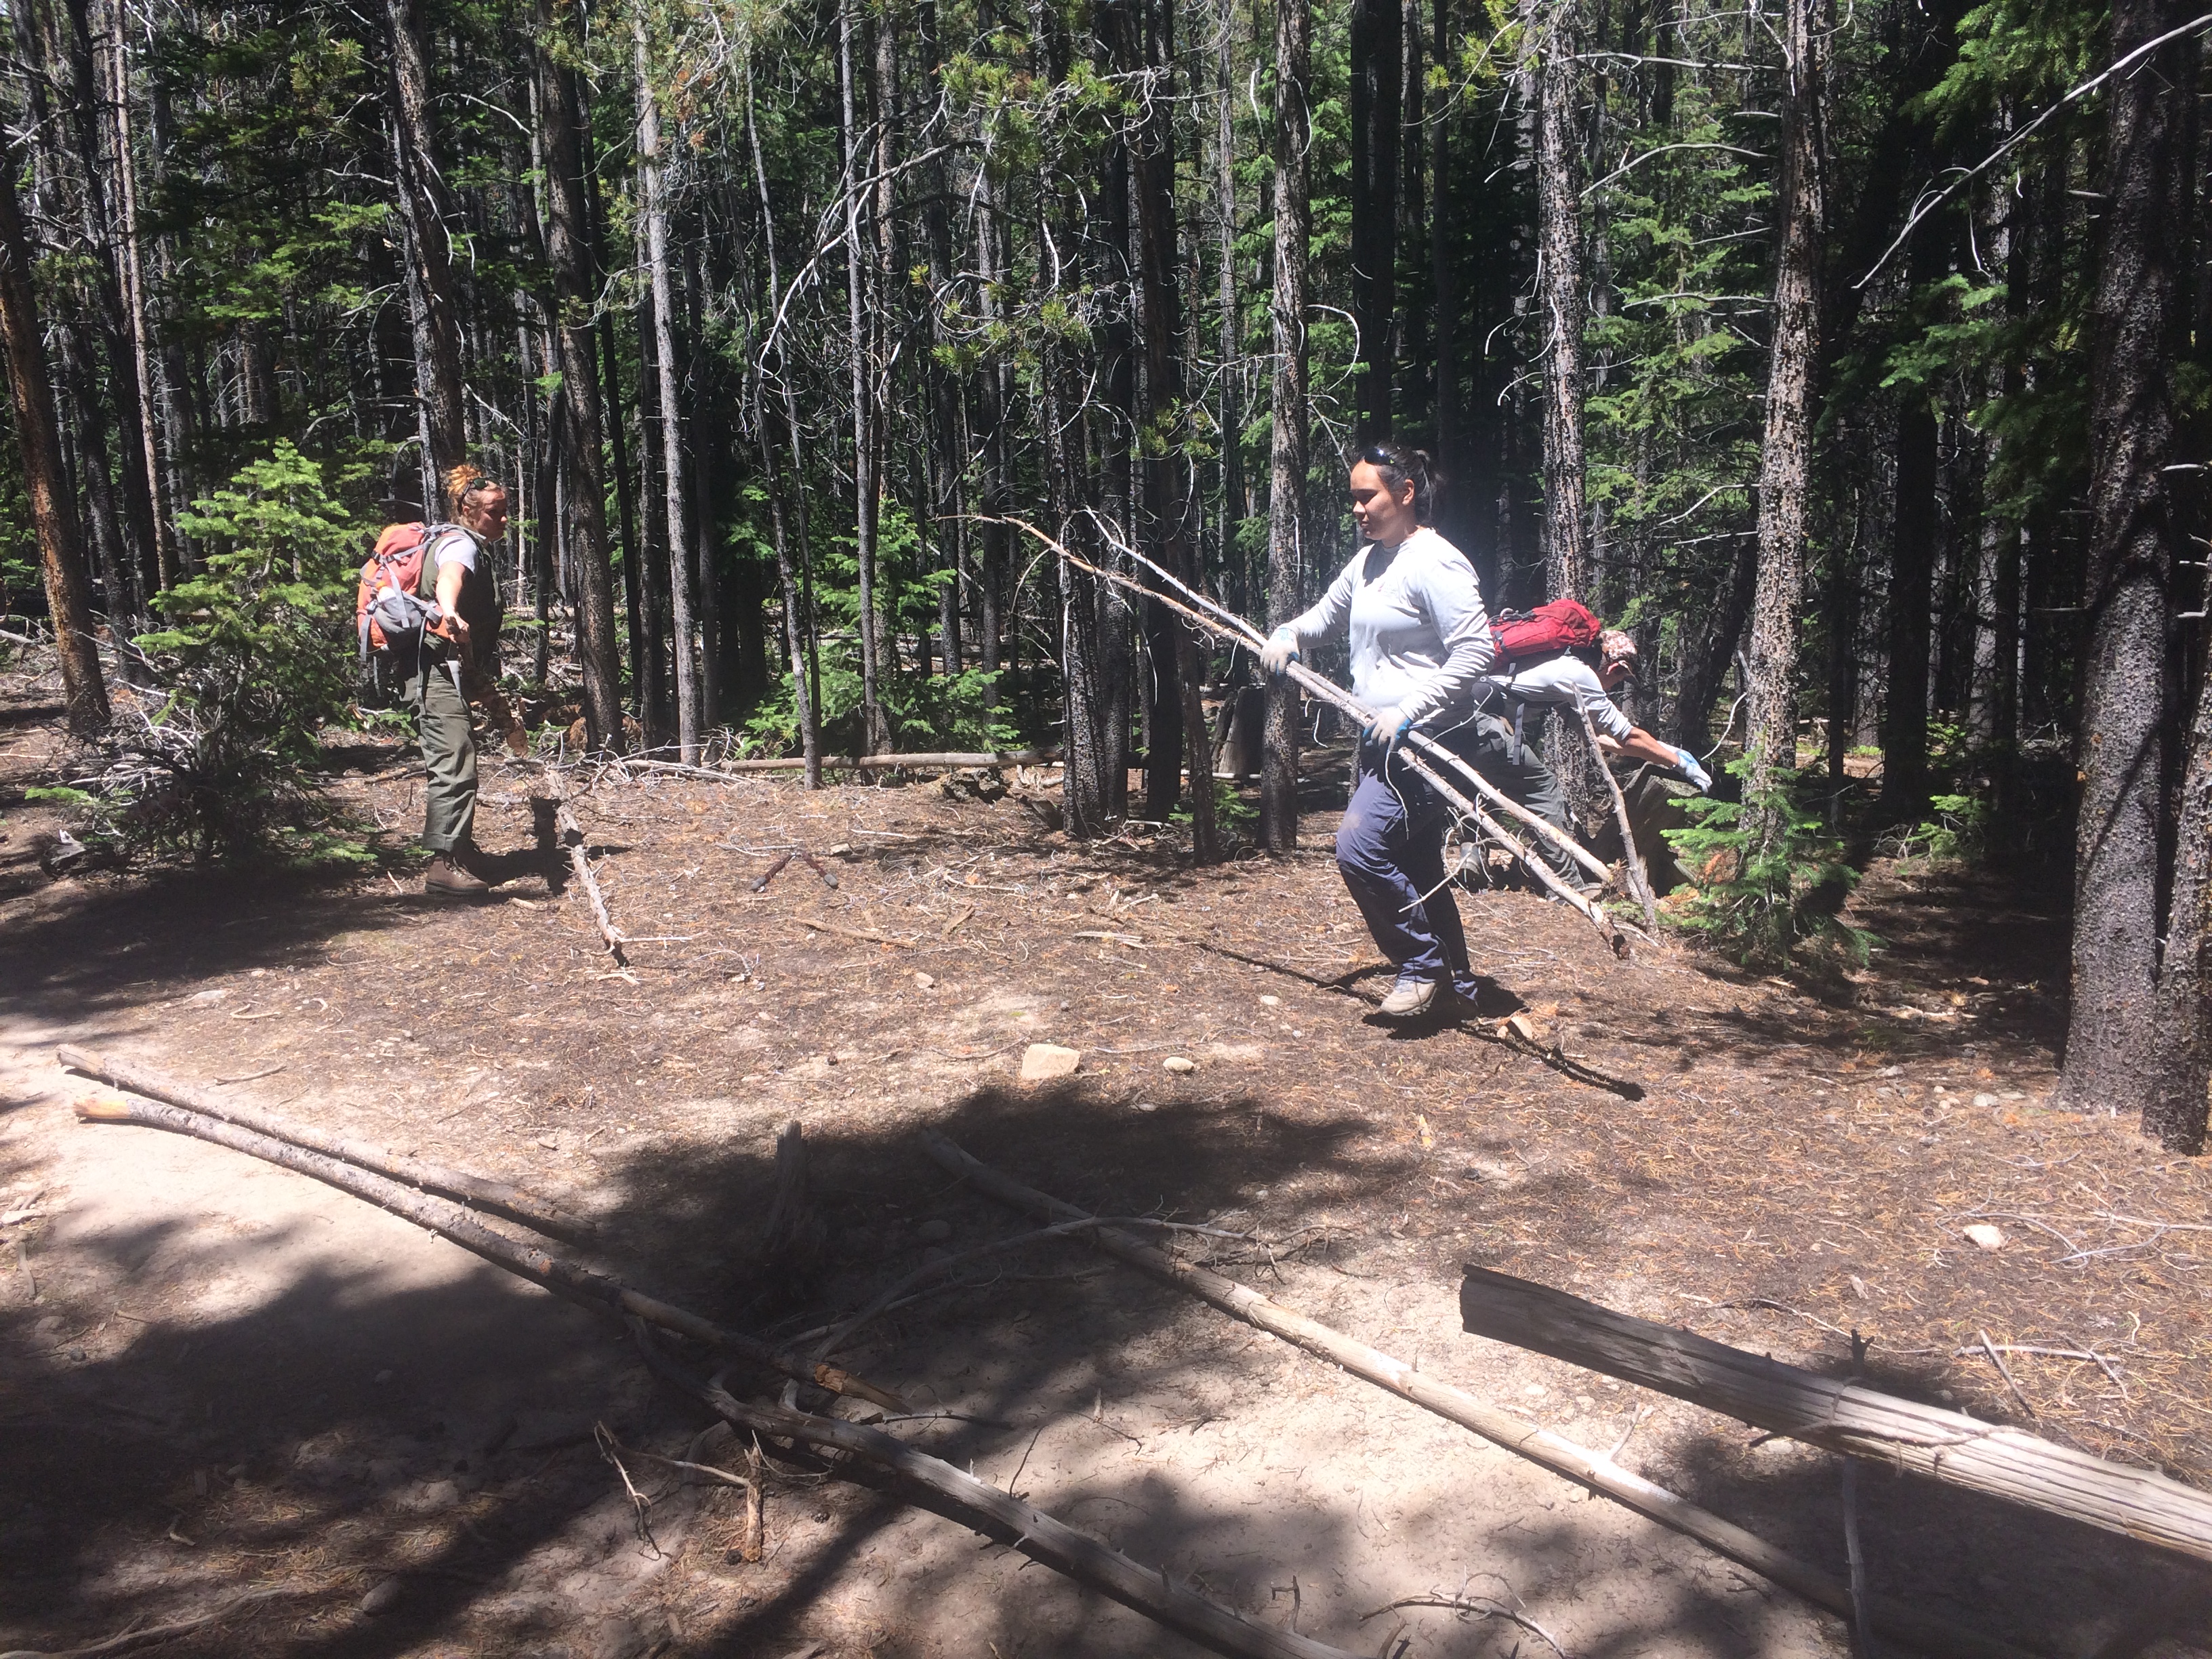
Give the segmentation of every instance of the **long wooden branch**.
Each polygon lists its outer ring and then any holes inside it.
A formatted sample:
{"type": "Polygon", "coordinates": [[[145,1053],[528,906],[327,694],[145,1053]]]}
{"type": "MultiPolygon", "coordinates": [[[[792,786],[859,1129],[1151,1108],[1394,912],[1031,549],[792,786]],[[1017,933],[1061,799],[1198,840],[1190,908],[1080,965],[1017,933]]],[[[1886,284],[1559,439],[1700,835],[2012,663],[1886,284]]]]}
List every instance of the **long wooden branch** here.
{"type": "Polygon", "coordinates": [[[1484,1269],[1469,1267],[1460,1293],[1464,1328],[1648,1387],[1778,1433],[1845,1455],[1878,1462],[2212,1561],[2212,1496],[2153,1472],[2123,1467],[2016,1430],[1834,1379],[1611,1310],[1562,1291],[1484,1269]]]}
{"type": "Polygon", "coordinates": [[[904,1401],[837,1368],[777,1347],[638,1291],[618,1279],[505,1236],[458,1205],[415,1191],[397,1182],[333,1158],[204,1114],[156,1101],[125,1098],[111,1101],[84,1099],[76,1104],[76,1115],[85,1121],[133,1123],[191,1135],[308,1176],[376,1205],[556,1294],[618,1321],[632,1316],[811,1385],[867,1400],[895,1413],[907,1410],[904,1401]]]}
{"type": "MultiPolygon", "coordinates": [[[[1848,1585],[1742,1528],[1547,1430],[1532,1425],[1216,1273],[1169,1255],[1125,1232],[1103,1227],[1088,1237],[1095,1247],[1171,1286],[1183,1291],[1498,1444],[1695,1540],[1822,1607],[1848,1618],[1852,1606],[1848,1585]]],[[[2027,1650],[1890,1601],[1877,1600],[1872,1607],[1875,1629],[1929,1654],[1967,1659],[2027,1659],[2027,1650]]],[[[933,1133],[924,1135],[924,1146],[937,1164],[1011,1207],[1057,1220],[1086,1219],[1081,1210],[1025,1186],[974,1158],[949,1139],[933,1133]]]]}
{"type": "Polygon", "coordinates": [[[1623,842],[1625,870],[1633,895],[1640,902],[1647,927],[1656,930],[1658,925],[1656,904],[1649,878],[1635,842],[1634,831],[1624,794],[1600,746],[1595,728],[1587,708],[1577,701],[1575,706],[1588,741],[1593,763],[1604,779],[1614,807],[1617,823],[1623,842]]]}
{"type": "Polygon", "coordinates": [[[550,1237],[584,1240],[596,1234],[596,1224],[508,1183],[400,1154],[199,1090],[154,1069],[105,1056],[73,1045],[63,1045],[57,1053],[62,1064],[125,1090],[222,1120],[452,1199],[507,1217],[550,1237]]]}
{"type": "MultiPolygon", "coordinates": [[[[1008,767],[1057,764],[1061,756],[1057,746],[1042,746],[1015,751],[887,753],[862,756],[823,756],[820,762],[823,770],[1001,769],[1008,767]]],[[[767,757],[724,761],[717,767],[700,767],[651,759],[626,758],[620,763],[626,769],[641,769],[713,780],[730,775],[800,769],[806,764],[803,757],[767,757]]]]}
{"type": "Polygon", "coordinates": [[[1261,1625],[1172,1582],[1164,1569],[1149,1569],[1099,1540],[1013,1496],[877,1428],[742,1401],[709,1382],[692,1378],[647,1341],[640,1344],[653,1368],[738,1428],[842,1454],[883,1470],[926,1493],[969,1526],[1214,1651],[1237,1659],[1352,1659],[1345,1650],[1296,1633],[1261,1625]]]}
{"type": "Polygon", "coordinates": [[[591,867],[587,854],[586,836],[568,805],[561,774],[549,767],[544,773],[556,808],[556,821],[574,873],[585,890],[599,928],[611,956],[619,966],[628,967],[624,946],[627,941],[612,923],[605,898],[591,867]]]}

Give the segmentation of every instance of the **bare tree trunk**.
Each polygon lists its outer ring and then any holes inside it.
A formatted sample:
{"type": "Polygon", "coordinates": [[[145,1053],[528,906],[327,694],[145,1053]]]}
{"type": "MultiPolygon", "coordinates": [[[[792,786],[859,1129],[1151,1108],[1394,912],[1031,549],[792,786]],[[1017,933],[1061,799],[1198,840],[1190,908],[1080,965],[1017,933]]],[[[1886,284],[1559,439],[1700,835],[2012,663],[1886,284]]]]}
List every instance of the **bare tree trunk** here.
{"type": "Polygon", "coordinates": [[[173,585],[179,573],[169,507],[163,499],[162,473],[154,432],[148,303],[139,241],[136,173],[123,0],[106,0],[105,44],[116,171],[118,250],[123,304],[130,336],[141,458],[155,552],[163,588],[173,585]]]}
{"type": "MultiPolygon", "coordinates": [[[[2172,1006],[2172,992],[2199,997],[2204,938],[2203,749],[2192,744],[2196,788],[2185,810],[2199,838],[2176,871],[2178,938],[2169,939],[2167,983],[2159,975],[2161,809],[2165,806],[2170,584],[2180,544],[2175,506],[2163,470],[2173,459],[2176,421],[2170,370],[2185,347],[2190,107],[2198,53],[2194,38],[2174,43],[2112,87],[2102,185],[2107,201],[2090,333],[2091,519],[2084,605],[2088,622],[2076,757],[2081,782],[2076,836],[2071,1010],[2058,1093],[2078,1110],[2143,1109],[2145,1130],[2185,1142],[2202,1135],[2206,1101],[2199,1009],[2172,1006]]],[[[2111,51],[2117,57],[2184,24],[2190,14],[2174,0],[2118,0],[2112,9],[2111,51]]]]}
{"type": "MultiPolygon", "coordinates": [[[[1271,629],[1292,618],[1301,609],[1308,448],[1307,263],[1310,223],[1307,153],[1310,143],[1310,72],[1311,19],[1310,0],[1275,0],[1275,91],[1273,125],[1275,231],[1272,319],[1273,374],[1267,617],[1271,629]]],[[[1268,687],[1261,790],[1261,836],[1270,852],[1294,851],[1298,823],[1297,794],[1300,703],[1296,688],[1285,678],[1268,687]]]]}
{"type": "MultiPolygon", "coordinates": [[[[1437,459],[1447,479],[1455,476],[1462,442],[1458,320],[1459,307],[1458,267],[1449,234],[1455,207],[1450,143],[1450,104],[1438,107],[1429,124],[1431,190],[1430,258],[1432,288],[1430,327],[1433,347],[1432,442],[1437,459]]],[[[1432,58],[1437,64],[1448,65],[1452,62],[1450,37],[1452,0],[1432,0],[1432,58]]],[[[1456,520],[1448,499],[1444,514],[1456,520]]]]}
{"type": "Polygon", "coordinates": [[[620,750],[623,745],[618,647],[606,537],[600,403],[590,316],[595,296],[586,191],[579,141],[580,110],[572,71],[555,62],[553,0],[537,0],[538,47],[534,60],[545,128],[548,173],[547,252],[554,278],[560,341],[559,441],[571,484],[565,493],[566,544],[573,562],[578,654],[582,673],[585,716],[592,749],[620,750]]]}
{"type": "Polygon", "coordinates": [[[1350,22],[1352,164],[1351,215],[1352,307],[1358,334],[1359,370],[1356,435],[1363,441],[1384,436],[1391,428],[1397,207],[1402,59],[1401,0],[1352,0],[1350,22]]]}
{"type": "Polygon", "coordinates": [[[451,471],[465,458],[465,425],[458,311],[445,197],[438,174],[429,113],[428,77],[419,30],[416,0],[384,0],[392,83],[396,185],[410,276],[408,288],[417,367],[417,390],[435,484],[426,492],[425,514],[442,518],[451,507],[441,505],[451,471]]]}
{"type": "Polygon", "coordinates": [[[647,260],[653,300],[653,319],[659,393],[664,510],[672,611],[678,741],[682,764],[697,764],[702,724],[690,568],[691,541],[687,517],[681,417],[672,325],[673,292],[669,270],[665,186],[660,158],[660,125],[656,95],[652,83],[649,45],[643,13],[632,12],[638,107],[638,145],[647,260]]]}
{"type": "Polygon", "coordinates": [[[1773,794],[1796,765],[1795,684],[1798,650],[1797,620],[1807,560],[1811,383],[1819,346],[1818,273],[1821,208],[1816,146],[1820,92],[1813,0],[1784,0],[1781,35],[1786,84],[1782,109],[1779,199],[1782,223],[1773,300],[1773,325],[1758,509],[1759,563],[1751,615],[1747,744],[1750,765],[1744,823],[1755,848],[1771,848],[1784,830],[1788,814],[1771,810],[1773,794]]]}
{"type": "Polygon", "coordinates": [[[1540,272],[1538,325],[1544,341],[1545,384],[1543,465],[1545,505],[1545,597],[1580,597],[1585,586],[1588,525],[1584,491],[1583,379],[1584,272],[1580,210],[1581,154],[1577,120],[1578,26],[1575,0],[1548,8],[1548,28],[1534,46],[1536,53],[1538,246],[1540,272]]]}
{"type": "MultiPolygon", "coordinates": [[[[807,550],[803,471],[796,405],[787,372],[781,377],[785,430],[793,471],[788,487],[781,480],[762,383],[765,371],[765,349],[753,356],[753,392],[764,471],[768,479],[786,635],[807,788],[818,791],[823,786],[818,714],[819,684],[811,611],[811,560],[807,550]],[[796,574],[790,546],[794,536],[799,551],[796,574]],[[787,525],[787,488],[791,496],[792,525],[787,525]]],[[[746,67],[744,115],[746,135],[758,197],[769,278],[767,312],[772,323],[782,296],[772,201],[757,124],[750,60],[746,67]]]]}
{"type": "Polygon", "coordinates": [[[40,549],[44,585],[63,675],[64,704],[69,730],[80,738],[93,738],[107,730],[111,714],[97,654],[82,535],[64,464],[52,387],[42,352],[42,333],[32,280],[33,258],[22,222],[15,180],[15,156],[10,151],[0,155],[0,319],[27,496],[40,549]]]}
{"type": "MultiPolygon", "coordinates": [[[[690,432],[685,472],[690,491],[702,669],[698,702],[702,731],[714,728],[723,717],[732,682],[748,695],[757,695],[767,684],[757,583],[749,580],[739,600],[740,616],[727,616],[713,482],[727,453],[719,420],[717,361],[706,347],[706,281],[699,246],[696,240],[688,247],[684,264],[685,309],[690,345],[685,377],[685,412],[690,432]]],[[[750,560],[745,568],[749,574],[757,567],[750,560]]]]}
{"type": "Polygon", "coordinates": [[[876,543],[880,489],[876,464],[874,340],[861,228],[863,159],[858,129],[854,54],[855,11],[860,0],[842,0],[837,16],[843,196],[856,507],[856,551],[862,673],[863,748],[868,752],[884,752],[890,746],[888,728],[879,700],[880,650],[876,610],[876,543]]]}

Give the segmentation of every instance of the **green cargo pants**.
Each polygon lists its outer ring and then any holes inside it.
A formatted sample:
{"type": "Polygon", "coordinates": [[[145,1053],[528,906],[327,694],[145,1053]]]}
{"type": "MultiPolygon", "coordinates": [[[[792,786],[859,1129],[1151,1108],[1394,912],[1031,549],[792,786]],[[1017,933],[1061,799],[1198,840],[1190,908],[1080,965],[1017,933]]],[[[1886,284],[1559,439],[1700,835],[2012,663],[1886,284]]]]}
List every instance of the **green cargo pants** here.
{"type": "Polygon", "coordinates": [[[477,786],[477,769],[469,705],[454,684],[451,669],[443,662],[426,662],[407,682],[404,696],[416,719],[420,745],[427,769],[425,824],[421,843],[434,854],[471,847],[477,786]]]}

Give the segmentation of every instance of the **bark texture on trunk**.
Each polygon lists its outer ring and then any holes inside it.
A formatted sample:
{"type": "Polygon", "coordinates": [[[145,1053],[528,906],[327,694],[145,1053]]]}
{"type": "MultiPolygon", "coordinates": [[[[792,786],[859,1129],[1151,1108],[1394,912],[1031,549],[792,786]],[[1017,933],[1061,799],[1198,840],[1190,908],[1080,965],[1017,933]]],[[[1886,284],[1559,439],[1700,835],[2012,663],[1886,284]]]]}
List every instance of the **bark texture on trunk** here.
{"type": "Polygon", "coordinates": [[[587,197],[580,144],[580,107],[573,72],[554,60],[554,0],[538,0],[537,21],[541,38],[533,58],[547,129],[547,253],[554,281],[562,377],[555,411],[570,484],[564,493],[564,543],[570,556],[586,728],[594,750],[623,748],[620,669],[605,525],[601,411],[591,315],[595,295],[587,197]]]}
{"type": "Polygon", "coordinates": [[[24,228],[15,182],[15,157],[11,151],[0,151],[0,335],[4,337],[9,385],[31,513],[40,548],[42,577],[62,670],[68,729],[82,738],[96,736],[110,726],[110,711],[95,646],[82,531],[64,466],[51,381],[42,352],[42,331],[32,279],[33,258],[24,228]]]}
{"type": "Polygon", "coordinates": [[[690,528],[686,504],[681,409],[672,321],[674,299],[669,263],[666,188],[661,158],[661,131],[657,95],[652,82],[650,45],[643,15],[633,14],[633,33],[638,105],[638,139],[646,259],[649,273],[658,386],[664,511],[673,637],[677,735],[682,763],[697,763],[702,726],[698,657],[695,641],[690,528]]]}
{"type": "MultiPolygon", "coordinates": [[[[1306,159],[1310,140],[1310,9],[1306,0],[1275,0],[1276,84],[1273,126],[1275,229],[1272,310],[1273,378],[1267,618],[1271,629],[1294,617],[1302,608],[1306,475],[1308,465],[1308,363],[1305,318],[1308,300],[1309,186],[1306,159]]],[[[1268,686],[1261,789],[1261,834],[1268,850],[1285,853],[1296,848],[1300,703],[1296,688],[1285,678],[1268,686]]]]}
{"type": "Polygon", "coordinates": [[[1750,762],[1745,824],[1756,847],[1771,847],[1786,828],[1786,815],[1765,810],[1772,793],[1796,765],[1795,683],[1798,650],[1797,617],[1806,569],[1809,487],[1811,385],[1819,344],[1818,270],[1821,210],[1817,143],[1820,88],[1813,0],[1784,0],[1782,33],[1786,82],[1781,124],[1780,238],[1774,288],[1772,336],[1757,516],[1759,563],[1752,604],[1746,746],[1750,762]]]}
{"type": "MultiPolygon", "coordinates": [[[[2108,202],[2091,323],[2089,547],[2083,602],[2088,623],[2076,755],[2081,785],[2076,833],[2071,1007],[2059,1093],[2078,1110],[2147,1109],[2147,1128],[2190,1102],[2160,1103],[2185,1078],[2161,1079],[2146,1057],[2159,1054],[2160,823],[2166,780],[2163,750],[2169,716],[2167,653],[2178,524],[2164,468],[2172,458],[2175,422],[2169,366],[2179,359],[2187,309],[2184,281],[2191,193],[2185,137],[2197,54],[2195,40],[2177,41],[2112,86],[2103,182],[2108,202]]],[[[2174,0],[2118,0],[2112,10],[2111,53],[2116,58],[2183,24],[2190,13],[2174,0]]],[[[2194,1116],[2203,1122],[2204,1080],[2196,1072],[2194,1116]]]]}
{"type": "Polygon", "coordinates": [[[838,13],[838,61],[841,102],[841,138],[845,175],[842,188],[853,419],[860,641],[861,649],[864,748],[877,753],[889,748],[889,733],[879,698],[881,654],[876,604],[876,547],[880,490],[874,398],[874,331],[861,225],[863,158],[857,125],[855,64],[856,0],[843,0],[838,13]]]}
{"type": "Polygon", "coordinates": [[[1536,46],[1538,246],[1540,270],[1538,327],[1543,342],[1545,379],[1543,453],[1546,598],[1581,597],[1585,578],[1587,520],[1584,484],[1583,331],[1586,306],[1580,209],[1581,146],[1577,117],[1580,76],[1577,64],[1577,20],[1574,0],[1567,0],[1551,12],[1548,29],[1536,46]]]}
{"type": "Polygon", "coordinates": [[[407,283],[425,439],[436,483],[426,490],[425,514],[443,518],[452,508],[443,497],[450,473],[465,456],[465,426],[455,277],[429,112],[428,76],[422,43],[416,0],[386,0],[385,11],[392,82],[397,189],[410,279],[407,283]]]}

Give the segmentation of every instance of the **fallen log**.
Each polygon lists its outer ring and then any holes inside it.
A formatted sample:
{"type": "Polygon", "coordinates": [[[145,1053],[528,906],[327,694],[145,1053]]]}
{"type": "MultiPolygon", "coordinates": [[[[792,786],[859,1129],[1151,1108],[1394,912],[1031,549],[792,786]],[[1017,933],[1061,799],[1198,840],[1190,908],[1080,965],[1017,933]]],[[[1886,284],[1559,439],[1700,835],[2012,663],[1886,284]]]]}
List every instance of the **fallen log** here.
{"type": "MultiPolygon", "coordinates": [[[[1218,1273],[1167,1255],[1125,1232],[1103,1227],[1089,1236],[1094,1246],[1170,1286],[1180,1289],[1389,1391],[1699,1542],[1821,1607],[1849,1619],[1853,1609],[1849,1586],[1828,1573],[1789,1555],[1749,1532],[1555,1434],[1523,1421],[1218,1273]]],[[[1932,1655],[1972,1659],[2027,1659],[2027,1650],[1878,1597],[1870,1607],[1875,1630],[1932,1655]]],[[[924,1146],[934,1162],[1011,1207],[1060,1220],[1087,1219],[1085,1213],[983,1164],[941,1134],[925,1133],[924,1146]]]]}
{"type": "Polygon", "coordinates": [[[1291,1632],[1263,1626],[1172,1582],[1164,1569],[1149,1569],[1101,1541],[1013,1496],[882,1431],[853,1423],[742,1401],[711,1382],[692,1378],[646,1339],[640,1343],[649,1365],[740,1430],[793,1441],[869,1464],[925,1492],[955,1519],[1212,1650],[1238,1659],[1352,1659],[1347,1651],[1291,1632]]]}
{"type": "Polygon", "coordinates": [[[550,1237],[584,1240],[596,1234],[596,1224],[507,1183],[397,1153],[243,1103],[222,1099],[151,1068],[110,1058],[73,1045],[64,1045],[57,1051],[60,1063],[121,1089],[224,1121],[514,1220],[550,1237]]]}
{"type": "Polygon", "coordinates": [[[2212,1495],[2148,1471],[2129,1468],[2014,1429],[1832,1378],[1608,1309],[1561,1291],[1481,1268],[1468,1267],[1460,1295],[1464,1328],[1652,1389],[1779,1434],[1844,1455],[1879,1462],[2206,1560],[2212,1560],[2212,1495]]]}
{"type": "MultiPolygon", "coordinates": [[[[1007,767],[1058,763],[1060,753],[1055,745],[1012,751],[887,753],[862,756],[823,756],[819,763],[823,770],[1003,769],[1007,767]]],[[[731,775],[802,769],[806,763],[802,757],[732,759],[713,768],[687,766],[674,763],[638,759],[625,760],[624,766],[675,773],[709,780],[731,775]]]]}
{"type": "Polygon", "coordinates": [[[901,1413],[908,1408],[902,1401],[841,1370],[723,1327],[635,1290],[619,1279],[505,1236],[458,1205],[415,1191],[390,1178],[223,1120],[164,1103],[142,1099],[87,1100],[76,1103],[76,1115],[88,1122],[132,1123],[191,1135],[305,1175],[363,1199],[568,1300],[621,1322],[631,1316],[835,1394],[851,1395],[901,1413]]]}

